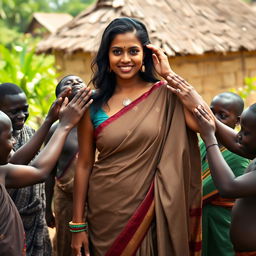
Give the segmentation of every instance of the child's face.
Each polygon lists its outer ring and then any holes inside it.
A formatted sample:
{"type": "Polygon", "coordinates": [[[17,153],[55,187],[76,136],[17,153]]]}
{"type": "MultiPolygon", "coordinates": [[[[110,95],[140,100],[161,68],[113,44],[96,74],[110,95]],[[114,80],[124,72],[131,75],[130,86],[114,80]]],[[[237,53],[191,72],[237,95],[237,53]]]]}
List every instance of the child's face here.
{"type": "Polygon", "coordinates": [[[28,111],[28,105],[27,101],[26,96],[23,92],[18,94],[12,95],[6,95],[2,103],[1,104],[1,109],[11,120],[13,128],[14,131],[22,129],[27,119],[29,114],[28,111]]]}
{"type": "Polygon", "coordinates": [[[235,112],[233,107],[232,104],[233,103],[227,103],[218,98],[216,99],[215,99],[211,102],[211,106],[210,107],[213,113],[217,119],[226,125],[234,129],[236,125],[238,122],[239,118],[235,112]]]}
{"type": "Polygon", "coordinates": [[[256,118],[255,113],[254,113],[249,109],[248,109],[244,111],[241,116],[241,122],[240,120],[241,129],[237,135],[237,141],[243,149],[244,152],[247,152],[251,154],[256,154],[256,118]]]}
{"type": "MultiPolygon", "coordinates": [[[[8,163],[9,156],[15,142],[14,138],[12,136],[12,126],[10,121],[9,119],[6,123],[5,120],[3,124],[1,124],[1,125],[0,142],[1,147],[0,148],[0,164],[3,165],[8,163]]],[[[1,119],[0,122],[2,121],[1,119]]]]}
{"type": "Polygon", "coordinates": [[[86,87],[85,83],[84,82],[80,77],[76,76],[69,76],[65,78],[64,78],[61,83],[61,92],[65,90],[67,87],[71,87],[71,94],[69,98],[72,99],[77,92],[82,88],[86,87]]]}

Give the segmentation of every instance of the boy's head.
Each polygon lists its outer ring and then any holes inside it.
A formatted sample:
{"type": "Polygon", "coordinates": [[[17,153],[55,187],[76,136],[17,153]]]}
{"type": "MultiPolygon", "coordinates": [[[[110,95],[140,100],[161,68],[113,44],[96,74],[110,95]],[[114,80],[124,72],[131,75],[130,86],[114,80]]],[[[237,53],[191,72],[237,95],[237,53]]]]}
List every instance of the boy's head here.
{"type": "Polygon", "coordinates": [[[86,85],[83,80],[79,77],[74,75],[68,75],[64,77],[63,77],[57,85],[56,88],[55,93],[57,98],[60,94],[60,93],[64,91],[67,87],[71,87],[71,93],[69,97],[69,100],[71,100],[78,91],[82,88],[86,87],[86,85]]]}
{"type": "Polygon", "coordinates": [[[0,165],[3,165],[8,163],[8,159],[11,151],[13,147],[14,142],[15,142],[12,136],[12,125],[11,121],[7,115],[4,112],[0,111],[0,146],[1,144],[0,151],[0,165]]]}
{"type": "Polygon", "coordinates": [[[253,104],[242,113],[240,122],[241,128],[241,129],[237,135],[237,141],[240,145],[244,152],[248,152],[248,153],[256,155],[256,104],[253,104]]]}
{"type": "Polygon", "coordinates": [[[11,120],[13,128],[14,131],[23,129],[24,124],[27,119],[29,115],[28,110],[28,105],[26,96],[22,89],[16,85],[11,83],[2,83],[4,84],[0,84],[0,110],[4,112],[11,120]]]}
{"type": "Polygon", "coordinates": [[[241,97],[238,95],[234,93],[230,92],[225,92],[220,94],[219,94],[214,97],[210,105],[211,110],[218,120],[225,124],[234,129],[236,125],[237,124],[238,124],[240,120],[240,116],[244,108],[244,103],[241,97]]]}

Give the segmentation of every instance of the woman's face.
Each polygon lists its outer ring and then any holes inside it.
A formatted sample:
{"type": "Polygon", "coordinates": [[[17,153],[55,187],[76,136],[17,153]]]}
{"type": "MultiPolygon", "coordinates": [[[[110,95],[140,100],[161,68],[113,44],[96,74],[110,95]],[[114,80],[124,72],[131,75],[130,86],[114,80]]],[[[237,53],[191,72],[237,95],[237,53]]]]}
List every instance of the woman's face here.
{"type": "Polygon", "coordinates": [[[139,71],[143,64],[143,59],[144,55],[143,51],[143,47],[141,43],[136,36],[135,32],[129,32],[125,33],[116,35],[111,44],[109,50],[109,63],[111,71],[115,73],[118,79],[124,80],[131,79],[137,76],[139,71]]]}

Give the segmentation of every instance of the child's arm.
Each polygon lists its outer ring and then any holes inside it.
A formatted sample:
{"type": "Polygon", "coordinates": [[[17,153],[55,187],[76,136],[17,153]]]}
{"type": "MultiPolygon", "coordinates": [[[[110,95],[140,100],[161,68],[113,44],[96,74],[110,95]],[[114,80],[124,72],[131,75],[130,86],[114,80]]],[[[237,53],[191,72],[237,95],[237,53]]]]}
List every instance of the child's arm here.
{"type": "Polygon", "coordinates": [[[28,164],[34,157],[40,149],[45,139],[46,135],[47,135],[52,124],[58,119],[59,111],[63,102],[64,98],[69,94],[70,90],[70,88],[66,90],[54,101],[49,110],[47,116],[44,121],[42,125],[31,138],[28,142],[21,147],[15,152],[10,156],[9,162],[15,164],[28,164]]]}
{"type": "Polygon", "coordinates": [[[70,131],[77,123],[83,114],[85,110],[91,104],[92,100],[88,101],[90,94],[89,89],[82,89],[72,100],[67,106],[66,98],[62,107],[60,115],[60,121],[58,126],[52,137],[48,143],[31,164],[31,166],[16,165],[10,164],[6,165],[6,186],[11,187],[22,187],[30,185],[37,183],[42,182],[46,179],[50,172],[53,168],[57,161],[67,136],[70,131]]]}
{"type": "Polygon", "coordinates": [[[256,195],[256,172],[254,171],[250,172],[238,177],[236,177],[224,159],[219,149],[217,140],[215,136],[215,132],[214,123],[206,111],[201,107],[195,108],[195,115],[198,121],[200,134],[206,145],[207,151],[207,157],[209,164],[209,166],[214,183],[222,196],[227,197],[235,198],[256,195]]]}

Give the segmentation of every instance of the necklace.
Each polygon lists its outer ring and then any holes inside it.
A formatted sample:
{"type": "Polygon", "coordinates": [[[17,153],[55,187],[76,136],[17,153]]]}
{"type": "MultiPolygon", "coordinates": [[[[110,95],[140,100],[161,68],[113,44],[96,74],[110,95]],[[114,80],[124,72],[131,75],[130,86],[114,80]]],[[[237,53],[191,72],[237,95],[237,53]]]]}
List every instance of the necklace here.
{"type": "Polygon", "coordinates": [[[124,106],[128,106],[132,101],[131,99],[127,98],[125,98],[122,102],[123,107],[124,106]]]}

